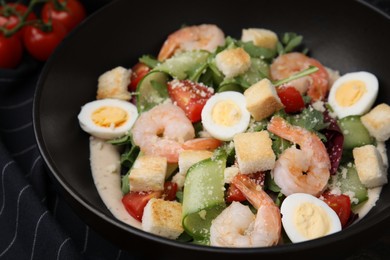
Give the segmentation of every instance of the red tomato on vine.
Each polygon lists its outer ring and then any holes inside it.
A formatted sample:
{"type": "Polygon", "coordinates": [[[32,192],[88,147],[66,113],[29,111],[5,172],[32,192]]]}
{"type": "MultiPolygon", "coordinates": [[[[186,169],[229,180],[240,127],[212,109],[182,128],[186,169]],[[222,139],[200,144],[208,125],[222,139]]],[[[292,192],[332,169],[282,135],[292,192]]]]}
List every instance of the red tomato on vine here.
{"type": "Polygon", "coordinates": [[[26,48],[29,53],[36,59],[42,61],[46,61],[55,49],[66,36],[67,32],[66,28],[60,23],[56,21],[51,21],[51,26],[46,24],[42,26],[27,26],[24,33],[23,37],[23,41],[26,48]]]}
{"type": "Polygon", "coordinates": [[[20,62],[22,58],[23,53],[23,49],[22,44],[20,38],[15,35],[13,35],[9,37],[5,37],[3,33],[0,33],[0,68],[12,69],[16,67],[20,62]]]}
{"type": "Polygon", "coordinates": [[[50,20],[59,22],[65,26],[68,32],[78,25],[86,16],[86,11],[83,5],[77,0],[51,0],[44,4],[41,12],[41,16],[44,21],[50,20]]]}
{"type": "MultiPolygon", "coordinates": [[[[4,26],[6,29],[10,30],[16,27],[21,21],[21,16],[22,16],[27,12],[28,8],[28,7],[20,3],[9,3],[5,6],[0,6],[0,26],[4,26]]],[[[27,17],[25,21],[31,21],[36,19],[36,15],[32,12],[30,12],[27,17]]],[[[21,38],[23,33],[21,29],[20,31],[16,32],[16,34],[21,38]]]]}

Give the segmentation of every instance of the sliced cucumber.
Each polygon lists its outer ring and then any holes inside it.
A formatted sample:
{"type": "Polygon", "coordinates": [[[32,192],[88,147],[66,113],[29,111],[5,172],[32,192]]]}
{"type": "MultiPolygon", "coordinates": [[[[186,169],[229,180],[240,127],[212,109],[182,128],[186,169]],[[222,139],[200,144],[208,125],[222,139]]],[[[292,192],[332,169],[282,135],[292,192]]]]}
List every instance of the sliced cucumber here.
{"type": "Polygon", "coordinates": [[[226,166],[227,157],[226,152],[222,151],[214,157],[201,161],[194,165],[188,170],[184,185],[183,196],[183,226],[186,231],[198,240],[208,239],[209,235],[209,227],[211,226],[211,222],[225,206],[224,193],[224,170],[226,166]]]}
{"type": "Polygon", "coordinates": [[[166,72],[173,77],[181,80],[189,78],[194,79],[198,79],[205,68],[205,64],[206,64],[210,55],[207,51],[198,50],[196,51],[191,51],[179,53],[156,66],[154,70],[166,72]]]}
{"type": "Polygon", "coordinates": [[[169,79],[169,75],[164,72],[158,71],[150,71],[141,81],[137,87],[138,96],[137,97],[137,107],[139,112],[141,113],[149,110],[155,106],[165,101],[169,96],[167,89],[167,82],[169,79]]]}
{"type": "Polygon", "coordinates": [[[192,213],[186,216],[183,220],[183,226],[186,232],[196,240],[199,241],[204,241],[208,239],[211,225],[211,221],[217,217],[221,213],[225,207],[224,205],[218,205],[213,207],[206,209],[201,210],[200,212],[192,213]]]}
{"type": "Polygon", "coordinates": [[[348,116],[338,120],[338,123],[342,132],[344,136],[344,149],[351,150],[356,147],[362,146],[368,144],[373,144],[375,139],[371,137],[368,131],[360,119],[360,116],[348,116]]]}
{"type": "Polygon", "coordinates": [[[360,180],[354,164],[351,163],[340,166],[336,176],[333,177],[331,185],[339,188],[342,194],[353,194],[353,197],[357,199],[357,201],[352,200],[352,205],[356,205],[368,199],[367,188],[362,184],[360,180]]]}

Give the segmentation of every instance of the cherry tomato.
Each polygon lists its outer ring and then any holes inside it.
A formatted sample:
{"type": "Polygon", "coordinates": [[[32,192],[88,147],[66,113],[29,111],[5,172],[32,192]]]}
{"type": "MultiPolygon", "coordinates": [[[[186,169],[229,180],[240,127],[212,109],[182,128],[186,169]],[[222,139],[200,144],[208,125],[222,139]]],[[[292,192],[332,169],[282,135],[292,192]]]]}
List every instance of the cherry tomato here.
{"type": "Polygon", "coordinates": [[[68,32],[69,32],[78,25],[81,21],[85,19],[86,15],[86,11],[83,5],[77,0],[57,0],[60,6],[64,5],[63,9],[59,9],[56,4],[52,1],[45,3],[43,7],[41,12],[41,16],[43,20],[47,21],[51,19],[52,21],[56,21],[64,25],[68,32]]]}
{"type": "Polygon", "coordinates": [[[137,87],[137,86],[140,81],[151,69],[147,66],[144,64],[139,62],[131,68],[132,71],[130,81],[131,79],[128,89],[133,92],[136,91],[137,87]]]}
{"type": "Polygon", "coordinates": [[[153,198],[158,198],[162,195],[160,191],[150,191],[148,192],[130,192],[128,193],[122,198],[122,202],[125,207],[127,211],[132,217],[141,222],[144,210],[145,207],[149,200],[153,198]]]}
{"type": "Polygon", "coordinates": [[[346,195],[340,194],[342,195],[336,195],[328,193],[330,192],[326,192],[322,195],[324,198],[324,202],[325,202],[336,212],[339,217],[342,227],[344,227],[347,223],[350,217],[351,213],[351,204],[350,197],[346,195]]]}
{"type": "Polygon", "coordinates": [[[204,85],[187,80],[174,80],[169,82],[168,83],[168,92],[171,98],[178,106],[184,110],[186,115],[192,123],[197,122],[201,119],[201,113],[204,106],[208,99],[213,95],[213,90],[204,85]]]}
{"type": "Polygon", "coordinates": [[[299,112],[304,109],[305,106],[304,101],[301,95],[298,90],[291,86],[283,86],[277,88],[277,93],[282,102],[285,107],[284,110],[285,108],[286,113],[294,113],[299,112]]]}
{"type": "Polygon", "coordinates": [[[66,35],[66,30],[64,26],[56,21],[52,21],[52,30],[47,32],[37,27],[31,26],[27,26],[24,33],[23,37],[23,41],[26,48],[31,55],[38,60],[42,61],[46,61],[50,56],[55,49],[64,38],[66,35]]]}
{"type": "MultiPolygon", "coordinates": [[[[247,200],[246,199],[246,198],[242,192],[233,184],[230,184],[227,191],[226,196],[226,201],[228,202],[239,201],[239,202],[247,200]]],[[[255,173],[245,175],[248,176],[250,180],[254,182],[254,183],[263,187],[264,185],[265,177],[265,173],[263,172],[259,172],[255,173]]]]}
{"type": "Polygon", "coordinates": [[[11,37],[5,37],[1,32],[0,35],[0,68],[12,69],[16,67],[20,62],[22,58],[23,53],[23,49],[22,44],[20,38],[15,35],[9,36],[11,37]]]}
{"type": "Polygon", "coordinates": [[[241,202],[246,200],[246,198],[243,194],[234,184],[230,184],[227,190],[226,195],[226,202],[230,203],[234,201],[236,201],[241,202]]]}
{"type": "Polygon", "coordinates": [[[172,201],[176,199],[176,193],[178,189],[177,183],[168,181],[164,183],[164,189],[163,193],[162,198],[166,200],[172,201]]]}
{"type": "MultiPolygon", "coordinates": [[[[21,16],[25,14],[28,8],[24,5],[20,3],[7,3],[7,5],[5,6],[0,6],[0,26],[4,26],[8,29],[12,29],[19,24],[20,20],[18,16],[18,14],[21,16]]],[[[34,20],[36,19],[36,15],[32,12],[27,16],[26,20],[29,21],[34,20]]],[[[17,37],[21,37],[23,36],[23,32],[21,31],[25,28],[21,28],[23,29],[15,33],[19,36],[17,37]]]]}

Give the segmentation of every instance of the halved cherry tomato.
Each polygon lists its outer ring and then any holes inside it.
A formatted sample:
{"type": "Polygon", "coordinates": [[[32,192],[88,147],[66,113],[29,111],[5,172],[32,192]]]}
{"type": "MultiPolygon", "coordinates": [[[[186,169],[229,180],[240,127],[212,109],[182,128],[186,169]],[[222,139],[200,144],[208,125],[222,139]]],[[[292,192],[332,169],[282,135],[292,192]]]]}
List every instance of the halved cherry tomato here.
{"type": "Polygon", "coordinates": [[[11,37],[5,37],[0,31],[0,68],[12,69],[16,67],[20,62],[22,58],[23,53],[23,49],[22,44],[20,38],[15,35],[9,36],[11,37]]]}
{"type": "Polygon", "coordinates": [[[234,184],[230,184],[227,190],[226,195],[226,202],[230,203],[234,201],[236,201],[241,202],[246,200],[246,198],[242,193],[234,184]]]}
{"type": "MultiPolygon", "coordinates": [[[[242,192],[233,184],[231,183],[228,188],[226,195],[226,201],[228,202],[239,201],[244,201],[247,199],[246,198],[242,192]]],[[[263,172],[256,172],[258,173],[248,174],[247,175],[251,181],[252,181],[256,184],[262,186],[264,186],[265,177],[265,173],[263,172]]]]}
{"type": "Polygon", "coordinates": [[[31,55],[38,60],[42,61],[46,61],[52,53],[64,38],[66,35],[66,30],[64,26],[56,21],[52,21],[52,27],[51,31],[45,31],[40,28],[33,26],[26,26],[23,37],[23,41],[26,48],[31,55]]]}
{"type": "Polygon", "coordinates": [[[351,204],[350,197],[346,195],[341,194],[339,195],[331,194],[328,192],[326,192],[322,194],[324,201],[325,202],[336,212],[339,217],[342,227],[344,227],[347,223],[350,217],[351,213],[351,204]]]}
{"type": "Polygon", "coordinates": [[[168,82],[168,92],[171,98],[178,106],[184,110],[186,115],[192,123],[199,121],[201,118],[201,113],[204,106],[207,101],[213,94],[213,90],[205,85],[197,83],[187,80],[175,80],[168,82]]]}
{"type": "Polygon", "coordinates": [[[122,202],[125,207],[127,211],[132,217],[141,222],[144,210],[145,207],[149,200],[153,198],[157,198],[161,197],[162,192],[160,191],[150,191],[148,192],[130,192],[125,195],[122,199],[122,202]]]}
{"type": "Polygon", "coordinates": [[[166,200],[172,201],[176,199],[176,193],[178,189],[177,183],[168,181],[164,183],[164,189],[162,197],[165,201],[166,200]]]}
{"type": "MultiPolygon", "coordinates": [[[[20,20],[19,15],[21,16],[25,14],[28,9],[24,4],[18,3],[7,3],[6,6],[0,6],[0,26],[5,26],[5,28],[9,29],[9,30],[14,28],[19,24],[20,20]]],[[[26,20],[29,21],[36,19],[36,15],[32,12],[27,16],[26,20]]],[[[19,37],[23,37],[23,32],[21,31],[25,28],[21,28],[23,29],[19,31],[15,34],[19,37]]]]}
{"type": "Polygon", "coordinates": [[[67,30],[68,33],[75,27],[83,20],[85,19],[86,15],[86,11],[84,7],[79,0],[57,0],[53,1],[49,1],[45,3],[41,11],[42,20],[46,21],[50,20],[60,22],[67,30]],[[54,2],[57,1],[57,3],[54,2]]]}
{"type": "Polygon", "coordinates": [[[130,83],[128,89],[133,92],[136,91],[137,87],[137,86],[140,81],[151,69],[146,65],[140,62],[139,62],[131,68],[132,72],[131,74],[130,83]]]}
{"type": "Polygon", "coordinates": [[[285,108],[286,113],[294,113],[299,112],[305,108],[304,100],[303,99],[301,95],[297,89],[291,86],[283,86],[277,88],[277,93],[281,101],[285,107],[284,110],[285,108]]]}

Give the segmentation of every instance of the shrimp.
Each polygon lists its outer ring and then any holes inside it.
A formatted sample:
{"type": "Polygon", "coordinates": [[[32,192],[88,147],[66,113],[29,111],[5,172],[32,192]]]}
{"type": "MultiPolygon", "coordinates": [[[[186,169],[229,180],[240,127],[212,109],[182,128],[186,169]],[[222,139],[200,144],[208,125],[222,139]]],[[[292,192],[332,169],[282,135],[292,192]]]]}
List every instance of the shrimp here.
{"type": "Polygon", "coordinates": [[[216,217],[212,222],[210,230],[210,242],[212,246],[231,247],[263,247],[276,245],[280,241],[281,235],[281,219],[280,210],[266,192],[246,175],[240,174],[234,177],[232,182],[245,196],[248,200],[257,210],[256,216],[248,207],[238,202],[232,202],[230,206],[223,210],[221,214],[216,217]]]}
{"type": "Polygon", "coordinates": [[[316,67],[320,70],[310,75],[287,83],[293,86],[302,94],[306,93],[311,97],[312,101],[323,100],[327,95],[329,91],[330,87],[329,80],[329,76],[324,66],[320,62],[301,53],[295,52],[281,55],[275,59],[271,65],[270,70],[271,78],[274,80],[281,80],[286,78],[307,68],[311,65],[316,67]]]}
{"type": "Polygon", "coordinates": [[[300,149],[293,147],[286,149],[279,157],[272,172],[276,184],[281,188],[281,192],[286,196],[300,192],[307,193],[315,196],[319,196],[325,188],[330,177],[330,160],[325,146],[316,134],[298,126],[292,126],[280,117],[273,117],[268,125],[268,131],[299,145],[300,149]]]}
{"type": "Polygon", "coordinates": [[[178,162],[178,153],[183,150],[182,146],[185,141],[195,138],[195,130],[190,120],[186,116],[182,109],[170,103],[166,104],[161,104],[148,111],[141,114],[135,123],[131,131],[135,145],[139,146],[141,151],[148,155],[154,155],[166,157],[168,162],[173,163],[178,162]]]}
{"type": "Polygon", "coordinates": [[[163,61],[168,58],[174,55],[178,51],[206,50],[211,52],[215,51],[217,47],[223,45],[225,41],[225,37],[223,32],[220,28],[215,25],[209,24],[201,24],[203,25],[185,27],[180,29],[169,35],[167,39],[164,43],[158,55],[158,60],[163,61]]]}
{"type": "Polygon", "coordinates": [[[208,137],[204,137],[202,138],[198,138],[192,139],[187,141],[182,145],[183,149],[188,150],[204,150],[213,151],[217,148],[222,145],[222,141],[219,140],[214,138],[208,137]]]}

